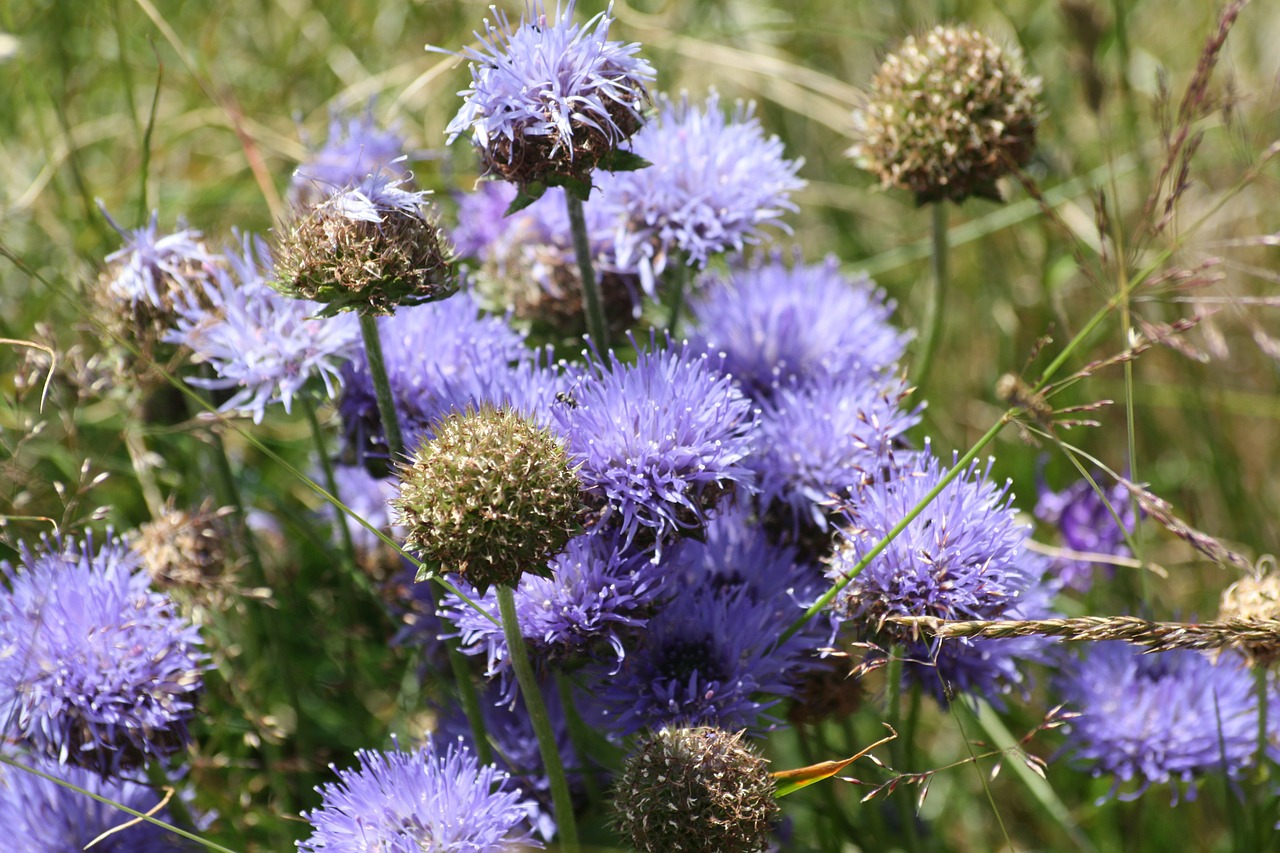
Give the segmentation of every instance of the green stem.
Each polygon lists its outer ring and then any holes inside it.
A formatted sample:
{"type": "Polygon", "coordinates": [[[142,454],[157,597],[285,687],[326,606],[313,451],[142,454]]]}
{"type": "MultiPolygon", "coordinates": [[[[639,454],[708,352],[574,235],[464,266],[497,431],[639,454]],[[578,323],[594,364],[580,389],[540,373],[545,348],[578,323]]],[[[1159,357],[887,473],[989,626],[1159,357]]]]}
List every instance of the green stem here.
{"type": "Polygon", "coordinates": [[[566,191],[567,208],[573,239],[574,249],[581,280],[586,324],[589,335],[601,358],[607,361],[609,344],[607,327],[599,287],[592,264],[589,241],[582,201],[566,191]]]}
{"type": "Polygon", "coordinates": [[[931,207],[931,225],[932,229],[931,262],[932,279],[923,324],[924,335],[916,358],[913,365],[913,382],[915,387],[911,397],[912,405],[923,399],[941,338],[948,278],[948,211],[946,201],[934,202],[931,207]]]}
{"type": "MultiPolygon", "coordinates": [[[[360,323],[372,382],[391,462],[404,458],[404,441],[387,374],[376,317],[360,313],[360,323]]],[[[482,715],[478,695],[464,656],[459,649],[459,638],[452,637],[445,640],[451,670],[463,709],[470,726],[478,758],[482,764],[492,763],[492,753],[482,715]]],[[[433,609],[439,605],[439,592],[435,584],[431,582],[429,589],[433,609]]]]}
{"type": "Polygon", "coordinates": [[[325,444],[323,430],[318,417],[314,400],[306,394],[302,395],[303,407],[313,438],[325,481],[325,486],[332,500],[331,504],[344,551],[344,568],[361,591],[373,592],[369,579],[360,569],[353,537],[347,519],[346,508],[341,505],[334,468],[325,444]]]}
{"type": "Polygon", "coordinates": [[[567,780],[555,736],[518,622],[513,587],[499,584],[496,589],[501,619],[510,659],[537,741],[550,784],[561,850],[567,853],[576,853],[579,849],[575,817],[567,780]]]}
{"type": "Polygon", "coordinates": [[[362,313],[358,316],[377,405],[388,449],[389,463],[393,464],[402,459],[405,453],[405,446],[387,374],[376,317],[362,313]]]}
{"type": "Polygon", "coordinates": [[[675,258],[676,263],[670,278],[669,311],[666,328],[671,334],[675,335],[685,303],[685,293],[689,279],[689,267],[683,253],[679,253],[675,258]]]}
{"type": "MultiPolygon", "coordinates": [[[[895,645],[889,648],[886,672],[887,723],[900,735],[888,744],[895,772],[900,774],[910,772],[906,763],[908,746],[903,738],[901,702],[903,675],[902,657],[906,650],[902,645],[895,645]]],[[[916,814],[908,792],[904,789],[897,792],[896,800],[907,848],[914,853],[920,849],[920,840],[916,822],[916,814]]]]}

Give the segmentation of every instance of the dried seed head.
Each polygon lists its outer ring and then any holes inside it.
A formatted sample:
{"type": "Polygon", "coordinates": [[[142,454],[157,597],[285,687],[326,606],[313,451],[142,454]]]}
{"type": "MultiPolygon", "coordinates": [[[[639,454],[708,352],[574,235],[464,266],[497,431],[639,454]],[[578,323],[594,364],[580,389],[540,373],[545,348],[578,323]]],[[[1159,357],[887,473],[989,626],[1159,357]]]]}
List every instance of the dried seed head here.
{"type": "Polygon", "coordinates": [[[132,547],[139,554],[154,586],[165,591],[184,590],[188,592],[218,586],[225,581],[224,571],[227,567],[227,557],[224,545],[228,532],[223,519],[230,510],[226,508],[215,510],[206,503],[193,513],[168,506],[161,516],[141,526],[131,541],[132,547]]]}
{"type": "Polygon", "coordinates": [[[447,417],[435,427],[435,439],[423,443],[408,462],[400,467],[400,496],[390,503],[407,532],[405,545],[444,572],[456,572],[483,593],[491,584],[514,586],[525,572],[548,575],[547,560],[563,549],[576,529],[583,506],[578,479],[561,440],[518,412],[484,407],[447,417]]]}
{"type": "Polygon", "coordinates": [[[372,315],[391,314],[397,306],[419,304],[450,296],[457,289],[450,250],[436,222],[424,206],[426,192],[406,190],[383,174],[374,174],[355,187],[335,193],[322,202],[300,210],[293,220],[279,231],[275,248],[276,288],[288,296],[319,301],[327,306],[318,316],[330,316],[349,309],[372,315]]]}
{"type": "Polygon", "coordinates": [[[642,853],[666,853],[677,850],[687,853],[750,853],[767,849],[770,831],[779,816],[774,781],[767,769],[767,762],[742,740],[743,732],[732,734],[713,727],[664,729],[643,740],[637,750],[627,759],[614,793],[614,823],[619,832],[642,853]]]}
{"type": "MultiPolygon", "coordinates": [[[[1280,576],[1269,573],[1260,575],[1247,575],[1226,589],[1221,597],[1219,620],[1280,620],[1280,576]]],[[[1268,666],[1280,658],[1280,642],[1249,641],[1241,644],[1240,650],[1253,662],[1263,666],[1268,666]]]]}
{"type": "Polygon", "coordinates": [[[995,180],[1029,161],[1034,147],[1038,114],[1039,78],[1025,76],[1018,55],[1002,49],[986,36],[968,28],[938,26],[920,38],[910,36],[888,57],[872,80],[865,104],[854,112],[856,142],[847,153],[863,168],[878,176],[883,186],[913,191],[919,204],[946,199],[959,202],[972,195],[999,201],[995,180]]]}

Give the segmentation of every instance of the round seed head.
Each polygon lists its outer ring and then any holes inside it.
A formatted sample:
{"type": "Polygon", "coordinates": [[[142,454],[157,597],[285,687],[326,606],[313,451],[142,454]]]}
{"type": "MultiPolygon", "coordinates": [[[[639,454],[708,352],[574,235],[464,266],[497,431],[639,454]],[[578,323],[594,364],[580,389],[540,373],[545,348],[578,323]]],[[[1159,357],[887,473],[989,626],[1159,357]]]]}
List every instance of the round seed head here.
{"type": "MultiPolygon", "coordinates": [[[[1221,598],[1219,618],[1223,620],[1237,619],[1244,620],[1280,620],[1280,576],[1269,573],[1255,576],[1249,574],[1226,589],[1221,598]]],[[[1280,658],[1280,642],[1254,641],[1242,644],[1241,650],[1250,660],[1263,666],[1268,666],[1280,658]]]]}
{"type": "Polygon", "coordinates": [[[767,762],[743,741],[743,732],[732,734],[714,727],[664,729],[645,739],[626,762],[614,794],[614,823],[621,835],[643,853],[665,853],[676,850],[686,853],[763,852],[768,846],[770,831],[779,816],[774,781],[767,769],[767,762]]]}
{"type": "Polygon", "coordinates": [[[492,584],[514,586],[526,571],[545,576],[550,570],[546,561],[563,549],[576,529],[583,506],[578,479],[561,440],[518,412],[487,407],[448,416],[435,427],[435,438],[422,444],[400,471],[400,495],[391,503],[406,532],[406,546],[445,572],[455,572],[482,592],[492,584]]]}
{"type": "Polygon", "coordinates": [[[863,168],[878,176],[883,187],[897,187],[914,192],[920,204],[947,199],[960,202],[971,195],[1000,201],[995,180],[1029,161],[1035,144],[1040,80],[1025,75],[1020,58],[979,32],[963,27],[938,26],[921,37],[908,37],[886,60],[873,78],[864,104],[854,112],[855,143],[847,153],[863,168]]]}
{"type": "Polygon", "coordinates": [[[275,249],[276,280],[272,285],[287,296],[320,302],[326,306],[317,316],[326,317],[348,309],[375,315],[391,314],[400,305],[414,305],[447,297],[455,292],[457,284],[451,261],[451,252],[436,222],[424,206],[426,192],[402,190],[400,184],[381,173],[368,176],[360,185],[337,192],[322,202],[300,210],[293,220],[278,231],[275,249]]]}

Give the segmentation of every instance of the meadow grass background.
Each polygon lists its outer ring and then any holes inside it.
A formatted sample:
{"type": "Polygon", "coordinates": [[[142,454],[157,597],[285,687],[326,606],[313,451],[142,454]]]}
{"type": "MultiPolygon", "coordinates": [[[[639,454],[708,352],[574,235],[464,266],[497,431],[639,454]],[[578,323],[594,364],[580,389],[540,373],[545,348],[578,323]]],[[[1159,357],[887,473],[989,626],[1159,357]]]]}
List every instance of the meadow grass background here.
{"type": "MultiPolygon", "coordinates": [[[[1280,549],[1280,308],[1243,301],[1278,294],[1277,248],[1256,238],[1280,231],[1277,165],[1253,166],[1279,135],[1280,10],[1266,2],[1247,7],[1226,45],[1210,90],[1222,106],[1196,126],[1205,135],[1171,236],[1138,251],[1131,242],[1164,154],[1159,119],[1162,79],[1178,99],[1216,22],[1218,8],[1207,2],[724,2],[617,3],[613,37],[642,42],[663,90],[757,100],[763,124],[806,162],[791,238],[811,261],[832,252],[850,269],[868,269],[899,304],[899,322],[914,326],[922,316],[929,217],[906,193],[880,190],[844,157],[855,95],[899,38],[937,22],[967,22],[1020,49],[1044,85],[1044,116],[1030,173],[1054,202],[1066,234],[1012,185],[1007,206],[974,199],[951,211],[953,284],[939,360],[928,393],[926,428],[939,451],[968,448],[1005,410],[993,391],[998,376],[1022,370],[1038,339],[1049,332],[1059,346],[1158,248],[1173,248],[1171,264],[1189,267],[1213,255],[1223,280],[1187,296],[1210,297],[1218,313],[1184,338],[1204,359],[1157,347],[1125,372],[1111,367],[1053,397],[1055,407],[1112,399],[1096,426],[1060,435],[1117,470],[1129,469],[1188,520],[1254,560],[1280,549]],[[1106,206],[1108,231],[1098,234],[1096,199],[1106,206]],[[1079,248],[1095,275],[1082,273],[1072,249],[1079,248]]],[[[96,208],[97,198],[125,228],[140,225],[154,207],[165,230],[181,216],[219,246],[234,228],[264,233],[278,218],[292,170],[311,143],[323,142],[331,109],[360,109],[373,97],[376,116],[397,123],[418,150],[414,174],[449,207],[448,189],[471,187],[476,171],[466,146],[441,150],[467,72],[456,59],[422,50],[429,43],[455,49],[468,42],[487,10],[480,2],[233,0],[217,3],[48,0],[0,4],[6,84],[0,92],[0,245],[42,279],[0,260],[0,337],[46,343],[62,352],[96,338],[83,294],[119,238],[96,208]]],[[[388,731],[417,735],[428,725],[413,659],[385,644],[393,626],[376,603],[328,582],[326,542],[313,521],[319,502],[305,485],[228,428],[224,434],[248,502],[278,518],[281,532],[264,569],[278,599],[276,638],[220,655],[191,776],[201,805],[222,815],[209,835],[237,850],[286,850],[304,830],[295,813],[318,802],[312,788],[357,748],[383,745],[388,731]]],[[[160,394],[145,413],[112,396],[82,401],[60,383],[41,411],[39,388],[21,378],[43,363],[22,345],[0,345],[0,474],[1,558],[49,527],[39,516],[72,528],[100,507],[119,531],[148,520],[147,488],[194,505],[208,492],[200,430],[160,394]],[[77,498],[83,461],[110,478],[77,498]]],[[[1091,849],[1106,850],[1263,849],[1272,782],[1251,778],[1242,802],[1217,781],[1172,810],[1160,789],[1133,803],[1093,804],[1108,786],[1058,762],[1038,789],[1007,768],[988,787],[969,764],[938,774],[924,807],[928,846],[957,850],[1091,849]]],[[[1194,555],[1185,544],[1148,523],[1139,534],[1140,556],[1169,570],[1165,579],[1123,572],[1079,602],[1080,613],[1138,613],[1159,618],[1211,617],[1232,575],[1194,555]]],[[[833,784],[796,795],[786,804],[799,824],[825,820],[835,797],[847,823],[818,825],[873,849],[893,849],[899,811],[893,803],[857,804],[862,791],[833,784]]],[[[1008,427],[995,446],[996,475],[1013,478],[1020,508],[1032,509],[1038,476],[1060,488],[1076,476],[1065,455],[1008,427]]],[[[967,741],[992,737],[963,707],[947,714],[928,704],[919,728],[918,769],[964,760],[967,741]]],[[[305,470],[311,450],[305,420],[277,412],[252,434],[305,470]]],[[[1070,365],[1077,367],[1125,348],[1125,332],[1114,317],[1070,365]]],[[[864,708],[848,725],[855,743],[878,738],[876,680],[871,678],[864,708]]],[[[1012,702],[1004,724],[1016,734],[1033,728],[1047,709],[1040,690],[1029,703],[1012,702]]],[[[1198,307],[1139,298],[1132,310],[1148,320],[1170,322],[1198,307]]],[[[795,736],[771,740],[777,767],[799,763],[795,736]]],[[[1038,735],[1030,751],[1048,758],[1062,739],[1038,735]]],[[[583,2],[581,19],[604,4],[583,2]]]]}

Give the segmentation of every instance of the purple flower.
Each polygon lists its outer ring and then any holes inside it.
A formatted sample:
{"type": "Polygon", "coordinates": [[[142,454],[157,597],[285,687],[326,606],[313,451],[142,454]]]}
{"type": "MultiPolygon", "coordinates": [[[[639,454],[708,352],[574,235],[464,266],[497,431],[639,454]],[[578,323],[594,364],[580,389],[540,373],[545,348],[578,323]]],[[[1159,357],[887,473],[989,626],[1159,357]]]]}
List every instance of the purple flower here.
{"type": "MultiPolygon", "coordinates": [[[[510,233],[518,231],[523,223],[533,220],[528,209],[508,217],[505,212],[516,197],[517,191],[515,185],[499,180],[481,180],[472,193],[458,193],[457,225],[451,233],[452,241],[459,256],[487,262],[495,253],[495,247],[499,246],[510,233]]],[[[541,207],[545,202],[541,199],[530,207],[541,207]]],[[[562,198],[559,207],[564,208],[562,198]]]]}
{"type": "Polygon", "coordinates": [[[805,385],[825,377],[846,377],[869,380],[884,376],[902,356],[911,334],[894,328],[889,322],[895,305],[864,276],[849,278],[840,272],[835,257],[814,265],[787,264],[775,253],[768,261],[734,271],[727,279],[711,278],[690,302],[696,328],[696,342],[708,350],[725,352],[725,368],[756,400],[769,396],[775,388],[793,384],[805,385]]]}
{"type": "MultiPolygon", "coordinates": [[[[471,297],[462,294],[454,298],[398,311],[395,315],[378,319],[388,378],[409,450],[420,440],[432,436],[431,423],[446,415],[483,402],[514,405],[525,415],[535,416],[553,401],[558,380],[553,371],[524,347],[523,338],[500,317],[483,315],[471,297]]],[[[385,442],[365,356],[361,353],[355,358],[345,374],[346,385],[339,408],[348,437],[361,459],[367,454],[386,458],[385,442]]]]}
{"type": "Polygon", "coordinates": [[[294,172],[290,194],[300,203],[320,201],[333,192],[361,182],[369,175],[380,173],[393,180],[404,177],[406,169],[396,164],[404,155],[405,140],[395,128],[380,129],[373,115],[373,105],[371,102],[362,114],[344,118],[336,112],[331,113],[327,139],[324,145],[309,156],[294,172]]]}
{"type": "MultiPolygon", "coordinates": [[[[164,829],[136,819],[130,814],[17,767],[0,765],[0,827],[4,827],[5,847],[12,853],[81,853],[87,848],[100,853],[169,853],[201,849],[164,829]]],[[[23,764],[167,823],[172,819],[166,808],[156,809],[163,795],[150,787],[133,782],[108,779],[82,768],[61,766],[50,760],[30,759],[23,764]]]]}
{"type": "MultiPolygon", "coordinates": [[[[1135,518],[1130,495],[1123,485],[1118,483],[1099,494],[1087,479],[1081,479],[1057,494],[1042,487],[1035,511],[1036,518],[1058,528],[1066,549],[1084,554],[1120,557],[1128,557],[1131,553],[1125,544],[1125,537],[1135,529],[1135,518]]],[[[1053,569],[1065,586],[1084,592],[1091,586],[1097,561],[1060,556],[1053,561],[1053,569]]]]}
{"type": "Polygon", "coordinates": [[[608,40],[611,8],[582,26],[573,23],[574,0],[548,20],[542,0],[535,0],[515,29],[503,12],[494,9],[496,25],[485,20],[485,34],[475,33],[482,48],[465,48],[460,54],[471,61],[472,86],[461,93],[465,102],[446,130],[450,144],[459,136],[469,132],[488,169],[521,186],[563,177],[590,183],[590,170],[633,134],[642,121],[641,111],[648,100],[645,84],[654,78],[654,69],[637,55],[640,46],[608,40]]]}
{"type": "MultiPolygon", "coordinates": [[[[941,641],[921,646],[911,629],[883,621],[892,616],[931,616],[946,619],[995,619],[1045,615],[1047,592],[1040,587],[1039,564],[1024,548],[1029,531],[1011,506],[1008,485],[998,486],[988,480],[991,462],[983,469],[975,460],[944,488],[915,519],[842,590],[838,600],[849,619],[865,632],[880,632],[892,642],[905,643],[908,657],[924,667],[913,675],[944,701],[954,691],[976,691],[993,698],[1003,687],[1023,680],[1013,665],[1015,657],[1038,657],[1039,643],[1007,643],[1003,639],[981,644],[971,640],[941,641]]],[[[830,559],[828,578],[841,580],[949,473],[927,448],[902,467],[873,478],[849,499],[836,551],[830,559]]]]}
{"type": "Polygon", "coordinates": [[[130,305],[144,303],[162,311],[170,310],[174,293],[180,290],[191,290],[196,281],[208,272],[216,259],[208,252],[200,241],[200,231],[182,228],[171,234],[160,235],[158,229],[158,213],[153,211],[147,226],[128,230],[120,227],[100,204],[103,215],[124,240],[122,248],[106,256],[105,260],[109,266],[108,290],[117,299],[130,305]]]}
{"type": "Polygon", "coordinates": [[[0,563],[13,591],[0,599],[0,678],[0,718],[13,721],[12,736],[39,754],[109,775],[140,765],[153,758],[163,758],[185,747],[207,659],[197,629],[181,618],[167,595],[151,591],[139,556],[119,540],[110,538],[97,550],[89,537],[82,543],[45,541],[38,552],[23,546],[21,566],[0,563]]]}
{"type": "Polygon", "coordinates": [[[508,776],[491,765],[480,766],[468,749],[455,743],[443,751],[430,739],[426,745],[414,751],[357,751],[359,769],[336,770],[339,781],[316,788],[322,797],[321,807],[304,815],[314,830],[310,837],[296,846],[305,853],[324,851],[378,851],[386,853],[492,853],[543,847],[522,827],[534,808],[523,792],[509,784],[508,776]]]}
{"type": "MultiPolygon", "coordinates": [[[[567,549],[550,561],[551,575],[545,578],[526,571],[515,591],[518,623],[532,654],[540,663],[586,654],[605,656],[620,662],[624,655],[623,638],[644,626],[653,602],[663,591],[664,570],[653,563],[648,553],[625,551],[616,530],[579,535],[570,541],[567,549]]],[[[487,675],[510,675],[508,652],[502,628],[450,594],[442,601],[442,611],[457,627],[465,653],[487,655],[487,675]]],[[[475,600],[496,619],[498,615],[497,594],[492,591],[475,600]]]]}
{"type": "Polygon", "coordinates": [[[713,255],[761,242],[765,225],[777,224],[784,212],[796,209],[789,196],[805,185],[796,175],[801,163],[783,158],[783,145],[776,136],[766,137],[751,104],[738,103],[729,117],[721,111],[718,94],[713,91],[702,106],[691,105],[686,94],[678,102],[664,96],[659,99],[657,117],[636,135],[633,151],[653,164],[639,171],[614,173],[602,179],[599,205],[617,222],[616,263],[620,268],[638,268],[647,291],[653,293],[654,277],[662,273],[673,254],[679,261],[702,269],[713,255]]]}
{"type": "Polygon", "coordinates": [[[1102,798],[1136,799],[1153,784],[1172,783],[1176,802],[1180,782],[1190,785],[1189,796],[1194,796],[1194,777],[1208,773],[1224,773],[1234,779],[1253,761],[1258,743],[1257,703],[1251,673],[1235,653],[1224,654],[1215,662],[1197,652],[1184,649],[1150,654],[1121,642],[1094,643],[1066,672],[1059,684],[1061,696],[1076,715],[1071,721],[1066,750],[1096,777],[1107,775],[1115,779],[1111,791],[1102,798]],[[1128,793],[1119,793],[1121,787],[1135,781],[1138,788],[1128,793]]]}
{"type": "Polygon", "coordinates": [[[202,298],[193,294],[179,304],[176,324],[164,340],[191,348],[195,360],[210,364],[217,378],[190,378],[190,384],[212,389],[236,389],[220,410],[251,414],[256,424],[262,422],[267,406],[279,402],[289,412],[294,398],[314,376],[322,378],[328,396],[333,397],[341,380],[341,366],[359,351],[360,333],[356,319],[348,315],[318,318],[323,305],[284,297],[267,285],[272,276],[270,255],[266,243],[254,235],[244,235],[239,252],[229,251],[225,259],[229,269],[217,268],[202,289],[202,298]]]}
{"type": "Polygon", "coordinates": [[[640,352],[634,365],[613,360],[607,368],[597,359],[569,394],[572,404],[553,407],[553,416],[566,438],[571,462],[577,465],[586,490],[603,504],[605,521],[616,516],[628,548],[642,527],[659,543],[680,531],[698,530],[723,492],[735,486],[751,490],[754,478],[746,463],[757,415],[750,403],[719,368],[718,360],[692,350],[686,343],[676,348],[668,347],[640,352]]]}
{"type": "Polygon", "coordinates": [[[846,496],[866,479],[880,476],[880,468],[889,464],[895,443],[920,420],[918,410],[909,412],[899,407],[907,391],[902,381],[890,384],[850,375],[842,377],[821,374],[806,385],[781,386],[763,403],[757,441],[759,451],[748,461],[759,477],[761,507],[781,506],[793,530],[807,524],[826,531],[835,498],[846,496]]]}
{"type": "Polygon", "coordinates": [[[659,725],[713,725],[728,729],[769,727],[776,722],[766,712],[781,699],[794,694],[799,679],[813,664],[807,653],[830,639],[830,626],[819,619],[775,649],[774,644],[783,629],[801,614],[822,588],[817,572],[797,561],[793,551],[770,545],[760,528],[748,525],[744,512],[732,508],[707,526],[707,543],[686,540],[670,552],[664,565],[671,576],[668,586],[678,591],[652,617],[634,645],[628,648],[618,672],[601,672],[593,688],[612,720],[603,724],[621,736],[659,725]]]}
{"type": "MultiPolygon", "coordinates": [[[[389,501],[397,495],[396,478],[374,478],[363,466],[335,465],[334,472],[339,500],[343,502],[352,516],[362,519],[370,526],[389,534],[398,541],[403,540],[403,529],[393,530],[389,501]]],[[[347,522],[357,553],[366,558],[374,555],[385,547],[385,543],[363,524],[349,517],[347,522]]],[[[343,511],[327,503],[327,510],[331,515],[343,511]]]]}

